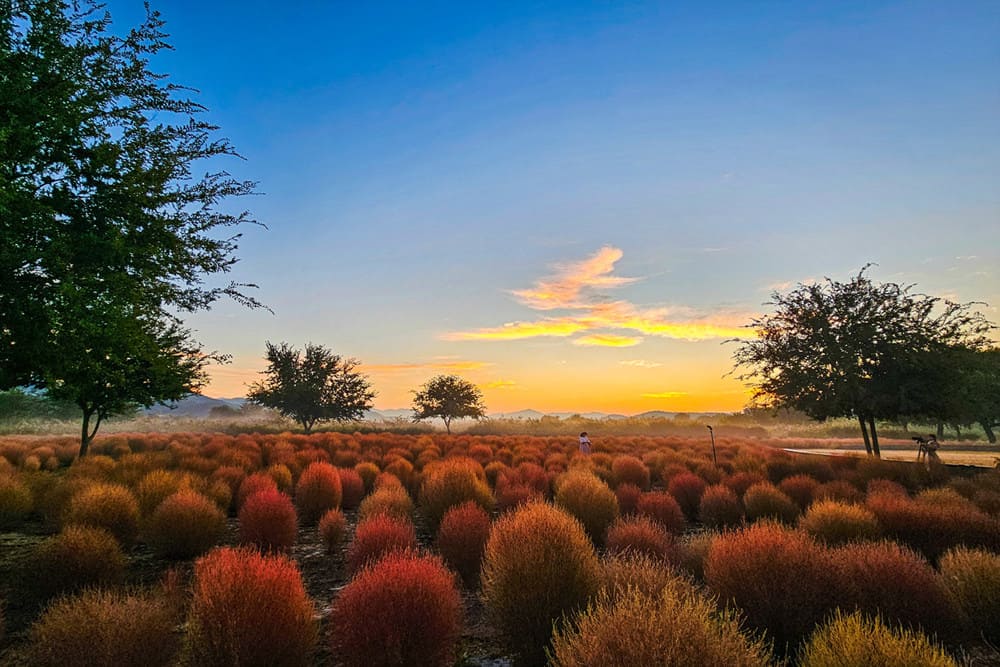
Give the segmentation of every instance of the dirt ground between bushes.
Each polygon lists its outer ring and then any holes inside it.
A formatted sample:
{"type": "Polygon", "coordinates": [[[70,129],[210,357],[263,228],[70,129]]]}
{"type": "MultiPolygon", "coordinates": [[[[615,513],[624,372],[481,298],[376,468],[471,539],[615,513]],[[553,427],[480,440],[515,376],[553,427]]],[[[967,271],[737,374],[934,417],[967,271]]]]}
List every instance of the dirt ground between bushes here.
{"type": "MultiPolygon", "coordinates": [[[[52,534],[52,530],[39,522],[29,522],[18,532],[0,533],[0,596],[4,601],[3,614],[6,632],[0,647],[0,665],[12,667],[29,667],[31,663],[27,652],[30,626],[46,606],[32,586],[31,555],[38,544],[52,534]]],[[[352,538],[357,518],[354,510],[345,512],[350,528],[338,553],[328,554],[315,527],[300,527],[298,539],[291,556],[299,565],[307,591],[314,602],[320,625],[320,639],[313,665],[333,667],[338,664],[328,644],[328,620],[333,600],[348,581],[345,562],[346,549],[352,538]]],[[[457,651],[457,665],[463,667],[509,667],[511,661],[506,654],[499,634],[487,621],[485,611],[477,590],[461,589],[465,609],[463,631],[457,651]]],[[[144,544],[137,544],[128,553],[127,585],[149,587],[157,585],[166,570],[174,567],[185,582],[189,581],[193,570],[193,561],[168,561],[157,557],[144,544]]],[[[432,536],[425,520],[417,509],[414,521],[420,546],[430,548],[432,536]]],[[[224,544],[235,545],[238,541],[237,519],[229,518],[224,544]]]]}

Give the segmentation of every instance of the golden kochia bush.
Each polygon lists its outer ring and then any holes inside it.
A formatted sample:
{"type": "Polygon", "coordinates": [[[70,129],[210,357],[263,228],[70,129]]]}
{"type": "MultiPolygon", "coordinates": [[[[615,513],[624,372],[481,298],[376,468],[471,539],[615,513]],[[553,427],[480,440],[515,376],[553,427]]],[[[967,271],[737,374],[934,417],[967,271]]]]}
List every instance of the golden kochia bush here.
{"type": "Polygon", "coordinates": [[[387,515],[398,519],[409,520],[413,513],[414,506],[410,496],[395,477],[389,476],[388,479],[396,480],[395,484],[386,485],[378,488],[361,502],[358,512],[359,520],[365,520],[381,514],[387,515]]]}
{"type": "Polygon", "coordinates": [[[593,546],[581,524],[566,512],[545,503],[535,502],[524,506],[500,518],[494,523],[486,548],[482,576],[483,598],[489,614],[524,664],[543,664],[554,622],[584,607],[599,585],[600,566],[593,546]]]}
{"type": "Polygon", "coordinates": [[[97,483],[84,488],[72,498],[64,516],[64,525],[81,525],[102,528],[110,532],[122,544],[126,546],[131,544],[138,534],[140,513],[138,504],[132,493],[124,486],[113,484],[97,483]]]}
{"type": "Polygon", "coordinates": [[[20,479],[9,473],[0,471],[0,530],[16,526],[32,511],[33,501],[30,489],[20,479]]]}
{"type": "Polygon", "coordinates": [[[743,502],[748,520],[753,521],[764,519],[771,519],[781,521],[787,524],[794,524],[800,513],[800,508],[793,500],[768,481],[751,486],[743,496],[743,502]]]}
{"type": "Polygon", "coordinates": [[[880,528],[874,514],[862,506],[841,501],[829,500],[821,500],[811,505],[799,522],[799,527],[827,545],[838,545],[850,542],[877,539],[880,534],[880,528]]]}
{"type": "Polygon", "coordinates": [[[262,554],[252,549],[219,548],[195,562],[191,602],[188,614],[187,664],[258,666],[281,665],[291,667],[309,665],[318,636],[313,606],[306,593],[299,570],[293,562],[284,556],[262,554]]]}
{"type": "Polygon", "coordinates": [[[895,667],[903,664],[924,667],[957,667],[957,663],[920,632],[887,626],[879,617],[867,617],[858,612],[846,615],[838,611],[821,627],[816,630],[800,651],[799,660],[800,667],[842,667],[846,666],[895,667]]]}
{"type": "Polygon", "coordinates": [[[225,516],[215,503],[190,488],[176,492],[161,503],[147,520],[144,533],[147,541],[157,553],[168,558],[190,558],[202,554],[217,544],[223,536],[226,526],[225,516]]]}
{"type": "Polygon", "coordinates": [[[593,667],[664,664],[681,667],[763,667],[771,664],[771,655],[765,643],[742,633],[738,616],[731,610],[721,611],[706,597],[690,586],[667,586],[655,594],[645,593],[634,587],[616,593],[602,592],[588,608],[577,616],[568,627],[556,631],[552,643],[551,662],[554,667],[593,667]]]}
{"type": "Polygon", "coordinates": [[[981,549],[972,549],[959,547],[948,551],[940,560],[939,566],[942,579],[972,623],[991,642],[1000,642],[1000,554],[994,553],[981,549]]]}
{"type": "Polygon", "coordinates": [[[113,665],[117,667],[156,667],[174,664],[179,642],[175,629],[177,622],[172,608],[163,600],[151,596],[91,588],[77,596],[60,598],[48,608],[31,629],[30,664],[40,667],[91,667],[95,665],[113,665]]]}
{"type": "Polygon", "coordinates": [[[617,498],[612,490],[601,480],[592,474],[575,468],[565,474],[557,480],[557,489],[555,497],[556,504],[564,509],[580,521],[593,541],[601,544],[609,527],[618,516],[619,510],[617,498]]]}
{"type": "Polygon", "coordinates": [[[126,559],[117,540],[107,531],[101,528],[71,525],[64,528],[62,532],[44,541],[37,546],[32,557],[31,576],[37,583],[38,590],[47,596],[70,592],[89,586],[104,586],[120,583],[125,576],[126,559]]]}
{"type": "Polygon", "coordinates": [[[485,474],[481,465],[473,459],[465,458],[451,458],[429,464],[425,470],[419,500],[421,506],[433,529],[437,529],[445,513],[451,508],[469,501],[474,502],[487,512],[492,511],[494,504],[493,495],[486,481],[485,474]]]}

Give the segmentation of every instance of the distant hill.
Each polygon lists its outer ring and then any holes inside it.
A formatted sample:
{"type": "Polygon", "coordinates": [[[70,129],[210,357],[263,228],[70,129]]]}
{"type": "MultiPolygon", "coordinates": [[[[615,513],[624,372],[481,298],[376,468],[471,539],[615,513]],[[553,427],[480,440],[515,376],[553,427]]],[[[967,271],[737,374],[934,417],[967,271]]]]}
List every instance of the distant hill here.
{"type": "MultiPolygon", "coordinates": [[[[661,411],[649,411],[630,416],[617,413],[589,412],[558,412],[546,413],[531,409],[525,409],[513,412],[489,414],[489,418],[515,420],[538,420],[544,417],[564,419],[575,417],[594,420],[608,420],[641,419],[650,420],[675,418],[679,415],[686,415],[694,419],[714,416],[723,413],[684,413],[661,411]]],[[[156,406],[144,411],[144,414],[157,416],[199,418],[208,417],[213,408],[224,406],[239,410],[245,402],[245,398],[215,398],[193,393],[186,398],[165,406],[156,406]]],[[[409,420],[413,414],[411,408],[391,408],[389,409],[373,409],[365,412],[363,420],[376,422],[381,421],[409,420]]]]}
{"type": "Polygon", "coordinates": [[[157,405],[145,410],[144,414],[156,416],[179,417],[192,417],[197,418],[209,416],[212,409],[216,407],[226,406],[236,410],[240,409],[245,402],[245,398],[214,398],[198,394],[193,394],[181,400],[164,405],[157,405]]]}

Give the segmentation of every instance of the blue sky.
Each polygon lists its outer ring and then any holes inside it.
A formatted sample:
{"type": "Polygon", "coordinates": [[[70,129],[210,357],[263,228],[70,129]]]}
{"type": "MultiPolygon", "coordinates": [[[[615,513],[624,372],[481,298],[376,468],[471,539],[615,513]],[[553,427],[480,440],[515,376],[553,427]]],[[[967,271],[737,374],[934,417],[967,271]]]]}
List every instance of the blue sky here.
{"type": "MultiPolygon", "coordinates": [[[[263,196],[244,201],[270,230],[247,229],[233,277],[261,284],[259,295],[276,313],[249,312],[225,303],[190,320],[208,347],[234,354],[233,365],[218,372],[209,395],[236,395],[262,366],[263,340],[322,343],[368,364],[383,408],[405,406],[411,389],[437,372],[458,372],[483,386],[490,408],[559,410],[738,409],[746,395],[727,373],[731,351],[718,336],[693,339],[609,325],[563,336],[543,335],[500,340],[459,336],[579,312],[579,302],[556,312],[541,310],[512,292],[574,278],[592,260],[602,267],[580,286],[587,304],[619,302],[658,321],[736,325],[763,308],[770,289],[825,275],[844,279],[871,261],[875,278],[916,283],[928,293],[989,302],[996,321],[1000,294],[1000,5],[994,2],[682,3],[454,3],[188,2],[157,2],[175,49],[153,63],[174,81],[197,88],[209,114],[247,159],[223,166],[259,182],[263,196]]],[[[136,23],[142,16],[141,3],[116,0],[109,5],[117,25],[136,23]]]]}

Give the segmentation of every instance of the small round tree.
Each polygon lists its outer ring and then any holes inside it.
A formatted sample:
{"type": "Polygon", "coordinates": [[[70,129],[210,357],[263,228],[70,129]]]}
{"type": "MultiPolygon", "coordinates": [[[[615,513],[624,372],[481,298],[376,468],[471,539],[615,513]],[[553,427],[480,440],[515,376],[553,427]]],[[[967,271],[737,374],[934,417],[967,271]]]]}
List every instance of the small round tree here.
{"type": "Polygon", "coordinates": [[[415,392],[413,404],[414,422],[432,418],[441,418],[444,422],[447,431],[450,435],[450,425],[453,419],[467,418],[480,419],[485,416],[485,408],[480,390],[473,384],[455,375],[439,375],[430,380],[415,392]]]}

